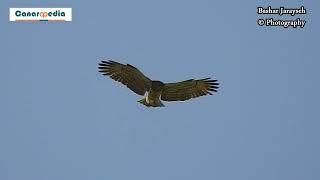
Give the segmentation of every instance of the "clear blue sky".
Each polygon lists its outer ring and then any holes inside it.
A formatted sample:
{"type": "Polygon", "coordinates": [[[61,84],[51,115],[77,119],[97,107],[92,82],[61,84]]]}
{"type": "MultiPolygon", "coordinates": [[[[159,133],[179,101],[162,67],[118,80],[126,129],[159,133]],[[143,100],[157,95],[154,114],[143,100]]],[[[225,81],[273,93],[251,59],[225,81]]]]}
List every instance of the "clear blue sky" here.
{"type": "MultiPolygon", "coordinates": [[[[18,1],[0,0],[0,180],[90,180],[94,179],[117,180],[192,180],[196,179],[213,180],[320,180],[320,155],[319,74],[320,1],[287,1],[282,4],[274,0],[269,2],[255,1],[173,1],[165,0],[153,2],[145,0],[69,1],[18,1]],[[167,82],[196,78],[212,77],[218,79],[221,85],[220,91],[213,96],[200,98],[183,103],[167,103],[165,108],[146,108],[136,102],[140,97],[120,84],[102,76],[97,69],[97,62],[110,57],[124,63],[129,63],[139,68],[149,77],[167,82]],[[256,21],[259,17],[256,13],[256,7],[268,5],[296,7],[304,5],[308,14],[299,17],[307,20],[306,28],[302,29],[267,28],[257,26],[256,21]],[[9,7],[73,7],[73,21],[68,23],[16,23],[8,21],[9,7]]],[[[284,16],[280,18],[294,18],[298,17],[284,16]]]]}

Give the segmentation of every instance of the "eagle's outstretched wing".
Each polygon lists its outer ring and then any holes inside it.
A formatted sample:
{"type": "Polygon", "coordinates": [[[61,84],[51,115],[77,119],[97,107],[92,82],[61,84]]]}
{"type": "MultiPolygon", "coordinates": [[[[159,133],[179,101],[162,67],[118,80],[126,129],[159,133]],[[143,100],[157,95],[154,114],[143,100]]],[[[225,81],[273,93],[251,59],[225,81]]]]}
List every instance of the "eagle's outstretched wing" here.
{"type": "Polygon", "coordinates": [[[151,87],[151,80],[142,73],[135,67],[129,64],[125,65],[111,60],[107,61],[101,61],[98,68],[101,69],[98,71],[104,74],[102,75],[106,75],[109,76],[113,79],[125,85],[130,89],[136,93],[140,95],[144,95],[147,90],[151,87]]]}
{"type": "Polygon", "coordinates": [[[212,95],[211,91],[217,92],[218,87],[219,83],[217,83],[217,80],[211,80],[210,78],[206,78],[204,79],[196,80],[192,79],[180,82],[174,83],[166,83],[164,87],[161,95],[161,99],[165,101],[184,101],[193,98],[206,95],[208,94],[212,95]]]}

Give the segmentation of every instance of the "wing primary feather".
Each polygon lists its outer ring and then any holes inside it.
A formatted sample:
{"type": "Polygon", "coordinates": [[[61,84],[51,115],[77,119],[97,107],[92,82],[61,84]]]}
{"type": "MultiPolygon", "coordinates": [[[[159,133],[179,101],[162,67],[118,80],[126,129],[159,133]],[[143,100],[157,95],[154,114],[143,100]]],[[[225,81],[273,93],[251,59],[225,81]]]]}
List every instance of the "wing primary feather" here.
{"type": "Polygon", "coordinates": [[[109,67],[104,66],[100,66],[97,68],[102,69],[109,69],[109,67]]]}
{"type": "Polygon", "coordinates": [[[125,85],[130,89],[136,93],[140,95],[144,95],[147,90],[151,87],[151,80],[138,70],[138,69],[131,65],[128,65],[122,64],[112,60],[102,60],[99,64],[98,68],[101,73],[106,76],[108,76],[114,80],[119,82],[125,85]]]}
{"type": "Polygon", "coordinates": [[[205,81],[210,79],[210,77],[202,79],[199,80],[201,81],[205,81]]]}
{"type": "Polygon", "coordinates": [[[206,95],[213,95],[213,92],[217,92],[218,87],[219,83],[217,83],[217,80],[209,78],[205,78],[201,79],[197,79],[199,80],[191,79],[175,83],[170,83],[166,84],[162,94],[161,99],[167,101],[184,101],[193,98],[195,98],[206,95]]]}
{"type": "Polygon", "coordinates": [[[212,85],[219,85],[219,83],[209,83],[212,85]]]}

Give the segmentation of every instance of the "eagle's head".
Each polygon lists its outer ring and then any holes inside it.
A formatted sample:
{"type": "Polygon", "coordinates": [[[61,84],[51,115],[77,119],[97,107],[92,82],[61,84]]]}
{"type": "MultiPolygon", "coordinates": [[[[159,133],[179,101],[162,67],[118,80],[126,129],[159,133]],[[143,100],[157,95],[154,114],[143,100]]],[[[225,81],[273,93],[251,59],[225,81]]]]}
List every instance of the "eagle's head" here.
{"type": "Polygon", "coordinates": [[[151,87],[152,85],[151,89],[153,89],[155,91],[161,91],[163,89],[164,85],[165,84],[160,81],[152,81],[151,87]]]}

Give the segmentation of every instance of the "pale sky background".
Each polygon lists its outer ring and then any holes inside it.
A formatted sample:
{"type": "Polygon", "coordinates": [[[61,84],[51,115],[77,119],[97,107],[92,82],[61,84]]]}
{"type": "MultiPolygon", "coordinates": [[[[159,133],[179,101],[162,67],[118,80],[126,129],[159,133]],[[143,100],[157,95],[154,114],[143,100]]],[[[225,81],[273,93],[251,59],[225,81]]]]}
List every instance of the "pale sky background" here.
{"type": "Polygon", "coordinates": [[[208,0],[190,1],[149,1],[145,0],[67,1],[18,1],[0,0],[0,180],[7,180],[163,180],[215,180],[320,180],[320,151],[319,78],[320,2],[315,0],[301,1],[251,1],[212,1],[208,0]],[[129,63],[139,68],[149,77],[167,82],[196,78],[212,77],[218,79],[221,84],[220,91],[213,96],[204,97],[187,102],[165,103],[166,108],[147,108],[135,102],[141,98],[120,84],[102,76],[97,69],[98,62],[111,57],[123,63],[129,63]],[[73,7],[73,21],[64,23],[31,23],[9,22],[9,7],[73,7]],[[307,15],[293,16],[265,16],[268,17],[294,19],[298,17],[307,20],[306,28],[259,27],[256,22],[259,17],[265,17],[256,14],[257,6],[270,6],[306,7],[307,15]]]}

